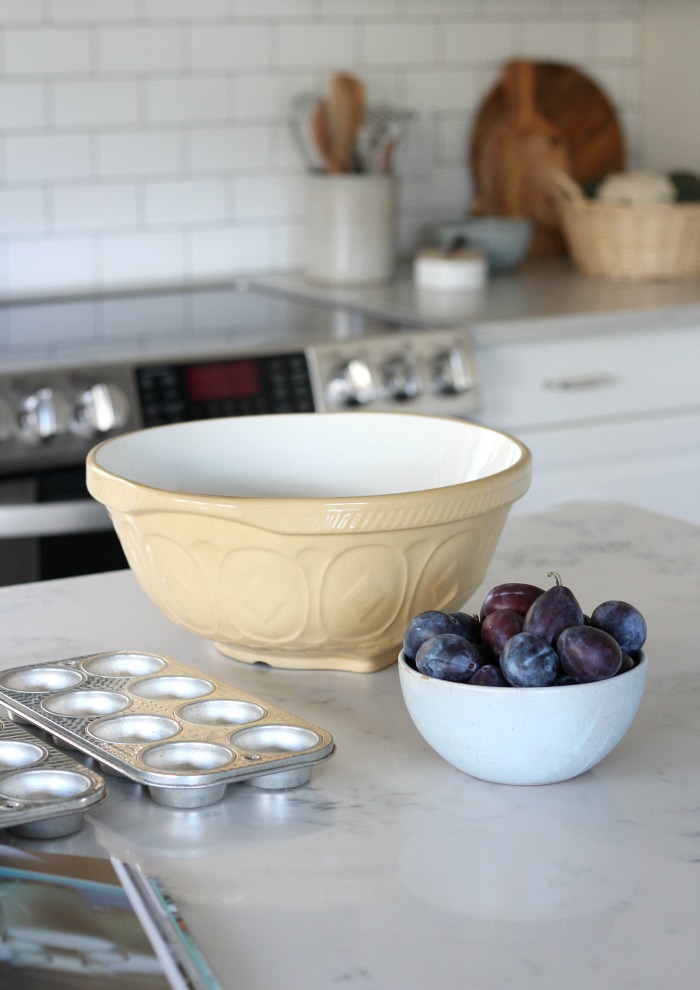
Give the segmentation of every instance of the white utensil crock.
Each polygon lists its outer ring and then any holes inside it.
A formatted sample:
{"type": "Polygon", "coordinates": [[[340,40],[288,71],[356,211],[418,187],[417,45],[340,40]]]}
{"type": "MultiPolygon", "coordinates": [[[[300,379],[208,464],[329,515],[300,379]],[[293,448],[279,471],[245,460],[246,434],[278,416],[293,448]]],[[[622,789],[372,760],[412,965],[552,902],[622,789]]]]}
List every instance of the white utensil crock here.
{"type": "Polygon", "coordinates": [[[393,276],[395,261],[397,192],[395,175],[382,174],[320,174],[309,176],[309,219],[307,237],[307,276],[313,282],[331,285],[365,285],[386,282],[393,276]]]}

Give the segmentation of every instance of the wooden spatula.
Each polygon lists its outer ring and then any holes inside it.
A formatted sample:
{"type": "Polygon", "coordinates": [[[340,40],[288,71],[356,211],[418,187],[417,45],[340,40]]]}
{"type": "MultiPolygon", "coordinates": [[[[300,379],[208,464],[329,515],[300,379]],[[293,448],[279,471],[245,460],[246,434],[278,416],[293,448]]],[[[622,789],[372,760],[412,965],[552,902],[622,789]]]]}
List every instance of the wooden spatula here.
{"type": "Polygon", "coordinates": [[[355,160],[355,147],[356,137],[364,118],[366,96],[364,85],[355,77],[346,73],[336,73],[331,77],[328,100],[328,118],[332,152],[332,156],[339,172],[349,172],[358,170],[355,160]]]}
{"type": "Polygon", "coordinates": [[[339,173],[340,169],[334,156],[327,104],[325,100],[319,100],[314,109],[312,117],[312,132],[315,145],[326,170],[332,174],[339,173]]]}

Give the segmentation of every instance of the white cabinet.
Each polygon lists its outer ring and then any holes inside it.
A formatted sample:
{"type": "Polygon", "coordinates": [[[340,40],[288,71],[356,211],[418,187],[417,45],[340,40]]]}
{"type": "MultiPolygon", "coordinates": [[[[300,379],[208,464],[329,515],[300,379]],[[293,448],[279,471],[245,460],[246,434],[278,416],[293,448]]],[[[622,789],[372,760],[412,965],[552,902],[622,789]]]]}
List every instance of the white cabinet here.
{"type": "Polygon", "coordinates": [[[514,511],[537,511],[561,502],[583,499],[622,500],[700,524],[700,322],[684,322],[676,313],[666,318],[634,317],[564,321],[557,327],[544,320],[540,324],[512,326],[507,334],[485,324],[478,327],[475,335],[482,396],[478,417],[481,422],[512,432],[530,447],[534,457],[532,490],[518,504],[514,511]]]}

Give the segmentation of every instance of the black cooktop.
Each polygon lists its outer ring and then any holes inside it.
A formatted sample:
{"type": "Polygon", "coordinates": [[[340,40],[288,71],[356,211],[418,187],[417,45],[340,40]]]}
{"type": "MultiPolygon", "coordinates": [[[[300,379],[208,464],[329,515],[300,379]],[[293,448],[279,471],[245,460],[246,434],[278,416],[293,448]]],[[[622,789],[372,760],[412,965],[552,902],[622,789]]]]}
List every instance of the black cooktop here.
{"type": "Polygon", "coordinates": [[[38,366],[56,361],[79,364],[133,357],[140,354],[177,353],[187,356],[227,347],[253,348],[282,342],[286,345],[306,347],[320,340],[343,339],[379,333],[397,326],[397,321],[366,316],[357,310],[309,302],[288,295],[264,293],[239,280],[224,283],[91,295],[79,295],[0,303],[0,371],[15,366],[38,366]]]}

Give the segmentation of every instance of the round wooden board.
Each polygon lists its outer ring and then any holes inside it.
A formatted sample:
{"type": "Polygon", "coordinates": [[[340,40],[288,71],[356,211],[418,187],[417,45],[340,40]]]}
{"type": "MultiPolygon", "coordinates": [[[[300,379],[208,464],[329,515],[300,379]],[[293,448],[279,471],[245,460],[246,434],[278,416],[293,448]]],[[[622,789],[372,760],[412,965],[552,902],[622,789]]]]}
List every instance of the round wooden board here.
{"type": "MultiPolygon", "coordinates": [[[[608,98],[598,85],[574,67],[558,63],[530,62],[532,92],[534,96],[533,114],[538,116],[540,128],[552,124],[561,138],[560,145],[566,156],[568,172],[576,182],[584,186],[610,172],[625,170],[625,153],[622,129],[614,108],[608,98]]],[[[486,96],[476,115],[470,141],[469,162],[475,186],[475,212],[483,214],[533,216],[538,227],[531,254],[557,252],[564,246],[556,224],[538,224],[538,211],[532,204],[532,189],[522,188],[522,202],[514,203],[512,190],[518,183],[508,183],[509,170],[515,176],[519,162],[527,159],[527,137],[523,136],[520,155],[516,125],[511,129],[512,139],[508,160],[502,160],[499,140],[514,110],[507,100],[504,82],[507,65],[502,78],[486,96]],[[500,174],[500,182],[480,184],[480,177],[495,175],[494,169],[500,174]]],[[[534,174],[531,162],[529,166],[534,183],[542,185],[534,174]]],[[[548,161],[543,157],[541,170],[548,168],[548,161]]]]}
{"type": "MultiPolygon", "coordinates": [[[[534,63],[536,103],[540,112],[563,131],[571,156],[571,176],[582,185],[598,178],[609,172],[623,170],[625,166],[625,152],[621,125],[610,101],[597,84],[578,70],[567,64],[548,63],[534,63]]],[[[502,86],[500,81],[486,97],[477,113],[471,137],[470,161],[472,168],[481,147],[496,123],[500,121],[507,109],[502,86]]]]}

